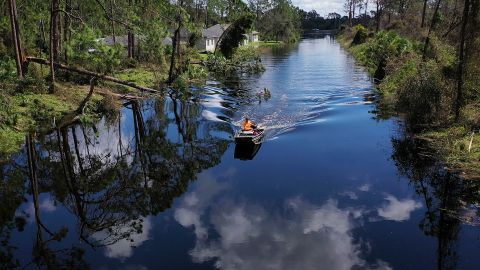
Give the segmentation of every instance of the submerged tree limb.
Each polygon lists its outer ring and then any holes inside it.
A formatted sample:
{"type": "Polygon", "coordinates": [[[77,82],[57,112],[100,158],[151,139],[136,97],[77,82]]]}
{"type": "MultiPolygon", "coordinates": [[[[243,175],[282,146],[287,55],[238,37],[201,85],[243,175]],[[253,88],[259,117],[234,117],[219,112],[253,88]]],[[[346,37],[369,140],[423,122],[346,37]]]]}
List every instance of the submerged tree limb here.
{"type": "MultiPolygon", "coordinates": [[[[138,85],[132,82],[121,80],[117,78],[102,74],[76,67],[62,64],[58,63],[52,63],[57,68],[62,69],[90,76],[98,77],[97,78],[127,86],[143,91],[153,93],[157,93],[161,91],[150,88],[138,85]]],[[[44,65],[50,65],[50,61],[42,58],[32,57],[27,57],[27,62],[33,62],[44,65]]]]}

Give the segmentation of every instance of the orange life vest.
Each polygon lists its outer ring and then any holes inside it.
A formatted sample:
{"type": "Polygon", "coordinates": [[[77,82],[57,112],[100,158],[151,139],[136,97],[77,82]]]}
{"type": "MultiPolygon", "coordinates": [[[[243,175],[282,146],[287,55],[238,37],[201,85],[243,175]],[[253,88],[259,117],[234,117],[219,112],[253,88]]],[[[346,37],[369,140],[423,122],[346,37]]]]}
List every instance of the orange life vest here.
{"type": "Polygon", "coordinates": [[[246,120],[243,124],[243,130],[248,131],[249,131],[253,130],[252,126],[253,124],[249,119],[247,122],[246,120]]]}

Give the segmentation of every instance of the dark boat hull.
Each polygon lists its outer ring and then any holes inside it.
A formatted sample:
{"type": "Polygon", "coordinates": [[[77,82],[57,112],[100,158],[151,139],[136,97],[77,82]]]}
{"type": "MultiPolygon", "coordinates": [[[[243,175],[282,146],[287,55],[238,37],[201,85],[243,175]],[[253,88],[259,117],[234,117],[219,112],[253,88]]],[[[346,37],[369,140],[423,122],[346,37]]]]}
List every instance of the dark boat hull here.
{"type": "Polygon", "coordinates": [[[263,129],[258,129],[254,131],[256,132],[251,133],[247,133],[240,131],[235,135],[235,142],[238,143],[247,143],[260,144],[262,141],[264,134],[265,130],[263,129]]]}

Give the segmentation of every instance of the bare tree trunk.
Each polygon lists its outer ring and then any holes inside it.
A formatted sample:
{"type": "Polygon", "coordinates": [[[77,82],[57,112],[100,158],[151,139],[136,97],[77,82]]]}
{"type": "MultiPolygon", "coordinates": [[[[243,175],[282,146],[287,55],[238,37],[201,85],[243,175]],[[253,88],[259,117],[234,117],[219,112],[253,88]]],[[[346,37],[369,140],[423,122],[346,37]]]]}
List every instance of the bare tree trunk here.
{"type": "Polygon", "coordinates": [[[427,4],[428,0],[424,0],[422,15],[421,24],[421,28],[425,27],[424,26],[425,17],[427,4]]]}
{"type": "Polygon", "coordinates": [[[455,106],[455,120],[458,121],[460,115],[460,111],[463,104],[463,83],[464,85],[463,74],[466,60],[465,57],[465,38],[466,30],[469,18],[470,8],[470,0],[464,0],[464,7],[460,37],[458,61],[457,80],[457,92],[455,106]]]}
{"type": "Polygon", "coordinates": [[[378,32],[379,31],[381,18],[382,13],[382,9],[380,7],[380,3],[379,1],[381,0],[377,0],[376,3],[376,32],[378,32]]]}
{"type": "Polygon", "coordinates": [[[71,6],[71,0],[66,0],[65,8],[66,12],[66,14],[64,14],[64,27],[63,31],[64,49],[64,59],[65,63],[68,63],[68,59],[67,50],[65,47],[65,45],[68,41],[70,36],[70,30],[71,22],[70,17],[69,15],[72,9],[71,6]]]}
{"type": "MultiPolygon", "coordinates": [[[[131,27],[128,27],[127,32],[127,39],[128,43],[127,47],[128,51],[128,57],[129,59],[133,59],[134,57],[134,36],[133,31],[131,27]]],[[[129,0],[129,5],[132,9],[133,7],[132,0],[129,0]]]]}
{"type": "Polygon", "coordinates": [[[205,27],[208,28],[208,0],[206,0],[205,9],[205,27]]]}
{"type": "Polygon", "coordinates": [[[356,19],[355,18],[355,13],[356,5],[355,0],[351,0],[352,4],[352,20],[356,19]]]}
{"type": "Polygon", "coordinates": [[[366,0],[365,3],[365,11],[364,14],[366,20],[367,18],[368,4],[369,0],[366,0]]]}
{"type": "Polygon", "coordinates": [[[45,23],[43,19],[41,19],[40,22],[40,28],[41,28],[40,30],[42,34],[42,37],[44,46],[47,46],[46,36],[45,23]]]}
{"type": "Polygon", "coordinates": [[[115,0],[110,0],[110,15],[112,19],[110,20],[111,24],[111,28],[112,34],[113,44],[116,44],[116,38],[115,27],[115,23],[113,19],[114,17],[114,8],[113,8],[115,4],[115,0]]]}
{"type": "Polygon", "coordinates": [[[350,26],[354,25],[352,23],[352,6],[353,0],[349,0],[349,9],[348,18],[350,26]]]}
{"type": "Polygon", "coordinates": [[[432,17],[431,23],[427,36],[425,40],[423,51],[423,55],[422,57],[423,61],[425,61],[428,47],[430,40],[431,33],[435,27],[437,21],[436,17],[437,17],[439,7],[441,3],[441,0],[438,0],[435,7],[434,13],[432,17]]]}
{"type": "MultiPolygon", "coordinates": [[[[178,26],[176,30],[175,29],[174,36],[172,42],[173,44],[172,53],[171,57],[169,74],[168,83],[172,83],[177,75],[177,67],[175,58],[175,54],[177,54],[178,58],[180,57],[181,53],[180,49],[181,33],[180,33],[183,26],[182,18],[179,14],[177,20],[178,26]]],[[[180,0],[178,3],[179,7],[183,7],[183,0],[180,0]]],[[[178,61],[180,59],[177,59],[177,63],[178,61]]]]}
{"type": "Polygon", "coordinates": [[[127,47],[128,57],[129,59],[133,58],[132,49],[131,32],[131,31],[129,28],[127,31],[127,47]]]}
{"type": "Polygon", "coordinates": [[[22,47],[21,42],[19,27],[17,17],[16,0],[9,0],[9,5],[10,17],[12,36],[12,40],[14,44],[16,66],[17,68],[17,74],[18,78],[23,79],[24,77],[24,63],[23,65],[24,60],[22,47]]]}
{"type": "Polygon", "coordinates": [[[53,93],[55,92],[55,67],[54,63],[59,61],[58,60],[58,26],[57,28],[58,22],[58,15],[57,17],[59,6],[59,0],[52,0],[51,4],[50,17],[50,65],[51,81],[50,92],[53,93]]]}
{"type": "Polygon", "coordinates": [[[179,39],[180,33],[179,35],[181,25],[179,22],[179,25],[177,29],[175,30],[172,42],[173,49],[172,47],[172,52],[170,60],[170,65],[169,74],[168,83],[172,83],[175,78],[176,74],[176,69],[175,58],[177,51],[177,46],[179,46],[179,39]]]}

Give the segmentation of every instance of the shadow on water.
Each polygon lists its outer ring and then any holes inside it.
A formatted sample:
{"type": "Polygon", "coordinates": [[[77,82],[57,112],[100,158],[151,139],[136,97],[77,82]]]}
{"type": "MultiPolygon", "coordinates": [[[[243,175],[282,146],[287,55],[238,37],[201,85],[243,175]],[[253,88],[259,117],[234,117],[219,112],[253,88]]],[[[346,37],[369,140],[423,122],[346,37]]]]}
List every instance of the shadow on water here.
{"type": "Polygon", "coordinates": [[[253,160],[253,159],[257,154],[260,149],[262,144],[246,143],[237,143],[235,146],[234,154],[234,158],[236,159],[245,160],[253,160]]]}
{"type": "Polygon", "coordinates": [[[436,239],[436,263],[438,269],[454,269],[458,267],[460,254],[467,257],[471,254],[461,254],[458,249],[461,231],[469,229],[468,225],[479,226],[480,222],[479,214],[480,196],[478,183],[463,180],[446,170],[443,164],[439,162],[432,150],[428,148],[426,142],[417,138],[403,127],[399,135],[392,138],[393,153],[392,158],[396,165],[400,174],[406,177],[426,206],[426,212],[418,225],[425,235],[436,239]]]}

